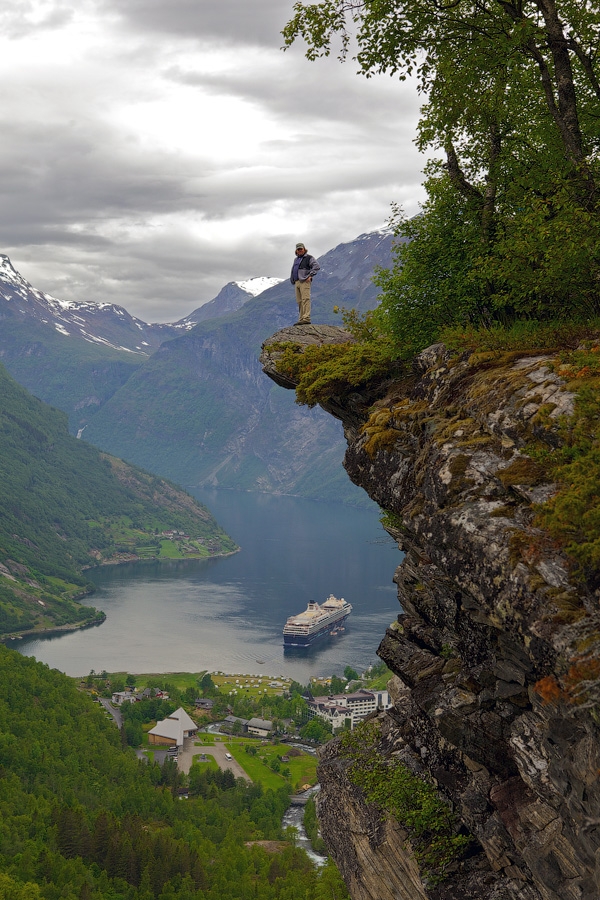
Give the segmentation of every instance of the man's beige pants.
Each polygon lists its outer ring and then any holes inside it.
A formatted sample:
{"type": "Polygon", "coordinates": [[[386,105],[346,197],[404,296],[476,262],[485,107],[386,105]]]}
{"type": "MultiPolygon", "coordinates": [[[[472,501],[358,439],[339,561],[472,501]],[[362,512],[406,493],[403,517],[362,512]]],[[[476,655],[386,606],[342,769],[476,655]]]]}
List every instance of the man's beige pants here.
{"type": "Polygon", "coordinates": [[[308,280],[303,282],[299,281],[295,282],[295,295],[299,310],[298,321],[299,324],[310,324],[311,302],[311,284],[308,280]]]}

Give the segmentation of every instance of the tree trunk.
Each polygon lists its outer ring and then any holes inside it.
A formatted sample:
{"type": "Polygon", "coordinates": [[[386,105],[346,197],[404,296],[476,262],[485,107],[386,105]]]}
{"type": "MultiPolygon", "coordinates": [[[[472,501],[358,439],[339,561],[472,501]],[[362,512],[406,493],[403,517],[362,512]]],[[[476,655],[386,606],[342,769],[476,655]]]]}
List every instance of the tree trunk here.
{"type": "Polygon", "coordinates": [[[584,155],[582,139],[578,117],[577,100],[569,49],[569,43],[564,32],[563,26],[559,19],[555,0],[537,0],[537,5],[544,18],[549,48],[551,52],[554,66],[558,110],[561,122],[560,126],[566,149],[571,159],[576,163],[582,162],[584,155]]]}

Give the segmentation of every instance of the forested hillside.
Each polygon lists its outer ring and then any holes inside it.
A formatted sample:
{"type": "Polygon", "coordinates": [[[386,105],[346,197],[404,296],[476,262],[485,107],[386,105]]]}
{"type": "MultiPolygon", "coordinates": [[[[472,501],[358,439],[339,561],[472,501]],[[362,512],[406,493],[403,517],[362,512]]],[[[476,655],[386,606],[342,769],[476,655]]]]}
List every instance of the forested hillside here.
{"type": "Polygon", "coordinates": [[[3,486],[0,496],[0,635],[77,623],[90,623],[99,619],[96,611],[75,602],[90,590],[89,580],[82,574],[84,567],[110,560],[156,556],[212,556],[237,549],[206,509],[177,487],[105,455],[67,432],[67,416],[30,396],[0,366],[0,478],[3,486]],[[168,536],[174,529],[182,535],[168,536]]]}
{"type": "Polygon", "coordinates": [[[77,426],[73,431],[78,431],[114,392],[126,382],[133,372],[143,364],[145,356],[91,342],[67,340],[59,331],[35,321],[24,322],[22,316],[11,316],[4,309],[0,313],[1,328],[0,347],[0,359],[14,378],[40,399],[67,412],[77,426]]]}
{"type": "Polygon", "coordinates": [[[139,762],[131,750],[122,748],[119,733],[103,712],[63,674],[0,646],[0,678],[3,688],[0,698],[0,897],[12,900],[203,900],[340,900],[347,896],[336,870],[328,866],[322,873],[315,870],[303,851],[282,843],[273,854],[251,841],[282,839],[281,818],[288,804],[288,790],[264,791],[260,785],[236,781],[230,772],[195,771],[193,795],[183,801],[178,798],[178,775],[172,761],[161,767],[139,762]]]}

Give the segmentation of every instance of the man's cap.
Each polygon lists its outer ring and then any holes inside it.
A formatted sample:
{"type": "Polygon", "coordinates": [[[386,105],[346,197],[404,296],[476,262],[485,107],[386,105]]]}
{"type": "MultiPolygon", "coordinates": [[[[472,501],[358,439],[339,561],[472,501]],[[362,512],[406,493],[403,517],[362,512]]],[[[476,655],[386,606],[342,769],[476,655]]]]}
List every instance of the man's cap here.
{"type": "Polygon", "coordinates": [[[304,244],[302,243],[298,243],[297,242],[295,250],[302,249],[306,249],[304,244]]]}

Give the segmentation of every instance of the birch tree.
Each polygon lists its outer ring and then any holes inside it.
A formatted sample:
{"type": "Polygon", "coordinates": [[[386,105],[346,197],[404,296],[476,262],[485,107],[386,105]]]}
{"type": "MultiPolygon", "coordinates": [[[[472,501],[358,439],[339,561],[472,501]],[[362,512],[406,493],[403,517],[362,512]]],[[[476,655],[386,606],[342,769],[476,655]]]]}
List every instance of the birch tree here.
{"type": "MultiPolygon", "coordinates": [[[[429,236],[427,271],[419,272],[418,260],[412,259],[413,274],[421,279],[421,295],[434,305],[439,301],[439,323],[458,314],[471,320],[504,315],[588,315],[599,312],[600,228],[598,203],[600,134],[600,8],[590,0],[348,0],[325,0],[319,3],[295,3],[293,16],[283,31],[286,46],[303,39],[309,60],[337,51],[341,60],[353,58],[364,77],[384,72],[401,79],[415,77],[423,102],[416,141],[421,149],[432,148],[440,152],[440,162],[428,168],[428,195],[423,217],[413,227],[413,244],[400,250],[399,265],[405,265],[429,236]],[[442,298],[435,285],[444,282],[447,289],[448,262],[442,247],[460,239],[461,260],[453,266],[454,287],[442,298]],[[433,246],[436,242],[442,255],[436,272],[433,246]],[[463,292],[456,306],[457,291],[463,292]]],[[[401,290],[411,292],[405,274],[401,290]]],[[[388,279],[386,291],[396,290],[388,279]]]]}

